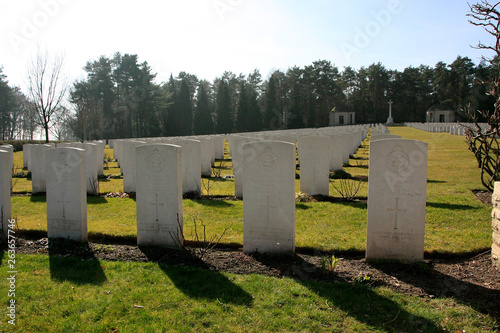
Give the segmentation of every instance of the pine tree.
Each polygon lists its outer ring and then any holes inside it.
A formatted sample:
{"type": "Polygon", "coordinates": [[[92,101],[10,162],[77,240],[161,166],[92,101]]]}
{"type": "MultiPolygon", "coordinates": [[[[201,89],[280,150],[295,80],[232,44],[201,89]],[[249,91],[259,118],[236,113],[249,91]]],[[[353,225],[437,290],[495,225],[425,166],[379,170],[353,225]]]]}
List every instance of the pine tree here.
{"type": "Polygon", "coordinates": [[[259,106],[257,92],[252,88],[250,88],[249,95],[248,100],[249,98],[249,107],[247,121],[248,121],[247,130],[252,132],[259,131],[263,129],[263,124],[262,122],[263,118],[261,110],[259,106]]]}
{"type": "Polygon", "coordinates": [[[188,84],[184,78],[181,82],[180,92],[176,101],[177,104],[176,109],[179,116],[179,135],[185,135],[187,136],[192,134],[193,113],[192,108],[191,99],[188,84]]]}
{"type": "Polygon", "coordinates": [[[171,74],[169,81],[166,85],[166,90],[168,97],[168,103],[167,120],[165,125],[165,129],[168,136],[175,136],[179,135],[180,119],[177,110],[177,105],[176,101],[177,99],[177,95],[175,81],[171,74]]]}
{"type": "Polygon", "coordinates": [[[276,90],[275,81],[273,76],[271,76],[268,82],[267,89],[265,93],[265,97],[266,103],[265,102],[264,120],[263,118],[264,124],[264,128],[269,129],[276,129],[276,126],[279,121],[277,117],[277,111],[278,113],[277,107],[276,90]]]}
{"type": "Polygon", "coordinates": [[[241,83],[237,115],[236,122],[236,128],[237,132],[244,132],[248,131],[248,118],[249,106],[248,99],[247,88],[244,82],[241,83]]]}
{"type": "Polygon", "coordinates": [[[232,133],[234,128],[232,115],[233,113],[231,109],[231,102],[228,84],[224,80],[220,80],[216,98],[216,111],[217,117],[216,132],[220,134],[228,133],[232,133]]]}
{"type": "Polygon", "coordinates": [[[299,85],[295,83],[292,88],[291,94],[291,98],[290,113],[288,118],[287,127],[291,129],[303,128],[305,125],[303,120],[303,116],[301,110],[301,102],[300,89],[299,85]]]}
{"type": "Polygon", "coordinates": [[[207,94],[204,85],[200,83],[200,87],[198,91],[197,102],[194,119],[194,134],[197,135],[212,134],[214,131],[214,126],[211,114],[211,111],[207,94]]]}

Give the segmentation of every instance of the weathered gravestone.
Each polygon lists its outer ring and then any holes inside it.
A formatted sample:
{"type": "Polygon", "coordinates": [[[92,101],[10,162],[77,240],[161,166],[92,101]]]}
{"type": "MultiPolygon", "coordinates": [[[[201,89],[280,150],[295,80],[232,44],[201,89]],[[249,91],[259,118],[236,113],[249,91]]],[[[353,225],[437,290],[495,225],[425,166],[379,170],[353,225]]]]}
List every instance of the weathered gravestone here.
{"type": "Polygon", "coordinates": [[[405,261],[414,261],[423,260],[426,200],[427,164],[427,143],[413,140],[397,139],[389,139],[370,142],[369,163],[368,218],[366,252],[366,259],[393,259],[405,261]]]}
{"type": "Polygon", "coordinates": [[[243,248],[246,253],[254,252],[284,254],[293,254],[295,249],[295,145],[290,143],[261,141],[245,144],[243,148],[243,210],[244,228],[243,233],[244,241],[243,248]]]}
{"type": "Polygon", "coordinates": [[[12,180],[12,175],[14,172],[14,148],[12,145],[8,144],[3,144],[5,145],[0,145],[0,151],[4,151],[8,153],[9,162],[11,176],[10,181],[10,185],[11,191],[13,187],[12,180]]]}
{"type": "Polygon", "coordinates": [[[10,164],[10,158],[9,153],[4,151],[0,151],[0,214],[2,226],[3,236],[7,235],[8,225],[8,220],[11,219],[11,195],[12,167],[10,164]]]}
{"type": "Polygon", "coordinates": [[[136,148],[147,143],[144,141],[126,140],[121,142],[121,168],[123,175],[123,182],[124,192],[136,192],[136,154],[136,148]]]}
{"type": "Polygon", "coordinates": [[[244,189],[243,180],[243,167],[246,162],[244,159],[244,153],[243,146],[248,143],[253,142],[260,141],[260,139],[256,138],[242,137],[236,136],[231,139],[231,146],[230,153],[232,158],[232,162],[234,179],[234,186],[235,196],[238,198],[242,198],[244,194],[243,189],[244,189]]]}
{"type": "Polygon", "coordinates": [[[174,144],[182,147],[182,191],[184,195],[184,193],[195,192],[201,194],[201,142],[198,140],[175,140],[174,144]]]}
{"type": "Polygon", "coordinates": [[[199,140],[201,145],[200,149],[201,169],[201,175],[206,177],[210,177],[212,172],[212,161],[214,148],[213,141],[209,138],[204,136],[196,138],[196,140],[199,140]]]}
{"type": "Polygon", "coordinates": [[[137,242],[139,246],[150,245],[178,248],[183,245],[183,217],[182,194],[182,172],[181,147],[176,145],[162,144],[148,144],[136,147],[136,173],[137,189],[136,196],[137,218],[137,242]]]}
{"type": "Polygon", "coordinates": [[[46,168],[47,194],[46,198],[47,204],[47,230],[48,238],[63,238],[78,241],[87,241],[87,215],[86,178],[86,171],[85,150],[78,148],[53,148],[46,151],[46,168]]]}
{"type": "Polygon", "coordinates": [[[329,192],[329,178],[330,156],[330,138],[323,136],[307,136],[299,138],[300,156],[300,191],[312,195],[323,195],[328,196],[329,192]]]}
{"type": "Polygon", "coordinates": [[[343,160],[344,160],[343,156],[345,152],[345,148],[342,145],[342,137],[338,135],[328,135],[329,139],[330,137],[329,150],[330,158],[329,171],[337,171],[342,170],[343,166],[343,160]]]}
{"type": "Polygon", "coordinates": [[[500,182],[495,182],[493,195],[492,196],[492,202],[493,206],[492,215],[492,227],[493,231],[492,236],[492,262],[493,266],[500,270],[500,182]]]}
{"type": "Polygon", "coordinates": [[[32,184],[32,193],[41,193],[46,192],[46,151],[54,146],[47,144],[39,145],[41,144],[35,144],[31,146],[30,153],[31,170],[32,184]]]}
{"type": "Polygon", "coordinates": [[[24,144],[23,147],[23,168],[27,168],[29,171],[29,165],[30,149],[32,144],[24,144]]]}
{"type": "Polygon", "coordinates": [[[98,151],[98,145],[94,143],[82,143],[75,145],[75,147],[84,149],[86,153],[86,190],[88,194],[93,195],[98,195],[99,191],[98,172],[98,157],[97,159],[98,151]]]}

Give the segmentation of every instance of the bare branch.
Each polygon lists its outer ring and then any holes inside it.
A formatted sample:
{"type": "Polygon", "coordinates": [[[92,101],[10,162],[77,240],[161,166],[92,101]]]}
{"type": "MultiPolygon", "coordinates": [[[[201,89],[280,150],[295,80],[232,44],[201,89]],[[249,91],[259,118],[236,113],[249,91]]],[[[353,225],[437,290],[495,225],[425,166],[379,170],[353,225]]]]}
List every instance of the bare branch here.
{"type": "Polygon", "coordinates": [[[47,143],[49,140],[49,129],[56,124],[54,121],[59,117],[59,113],[64,112],[63,106],[66,96],[68,86],[63,75],[63,66],[64,60],[62,56],[56,57],[51,61],[47,51],[43,52],[38,48],[37,56],[31,62],[28,68],[27,74],[28,86],[28,97],[35,112],[37,123],[44,129],[47,143]]]}

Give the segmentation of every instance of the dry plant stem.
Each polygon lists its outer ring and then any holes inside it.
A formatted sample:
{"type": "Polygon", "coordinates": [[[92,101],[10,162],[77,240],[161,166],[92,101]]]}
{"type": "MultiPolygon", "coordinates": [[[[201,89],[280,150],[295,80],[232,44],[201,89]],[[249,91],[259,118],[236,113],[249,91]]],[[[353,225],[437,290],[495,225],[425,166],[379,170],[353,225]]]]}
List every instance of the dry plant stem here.
{"type": "Polygon", "coordinates": [[[219,237],[215,234],[208,240],[207,241],[206,232],[206,225],[202,222],[204,221],[200,219],[201,226],[203,227],[203,240],[200,240],[197,227],[197,222],[196,218],[193,217],[194,229],[195,233],[194,237],[196,242],[204,243],[204,247],[200,249],[199,254],[200,260],[206,254],[210,252],[213,248],[218,245],[225,234],[232,226],[232,224],[228,227],[226,227],[219,237]]]}
{"type": "Polygon", "coordinates": [[[334,183],[332,181],[332,185],[334,188],[341,196],[343,198],[350,201],[355,197],[361,187],[362,182],[361,178],[357,183],[357,185],[353,180],[349,179],[339,179],[340,185],[340,189],[336,187],[334,183]]]}

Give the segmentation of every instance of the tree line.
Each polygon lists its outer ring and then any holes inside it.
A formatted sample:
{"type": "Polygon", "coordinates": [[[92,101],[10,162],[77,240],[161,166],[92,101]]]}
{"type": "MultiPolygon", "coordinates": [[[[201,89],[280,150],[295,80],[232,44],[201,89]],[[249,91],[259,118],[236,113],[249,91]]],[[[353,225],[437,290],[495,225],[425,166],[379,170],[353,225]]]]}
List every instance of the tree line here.
{"type": "MultiPolygon", "coordinates": [[[[428,108],[435,104],[445,104],[451,109],[459,111],[469,105],[474,109],[493,109],[495,99],[487,95],[483,82],[493,78],[496,66],[483,60],[477,66],[467,57],[458,56],[450,65],[440,61],[434,66],[407,67],[402,71],[388,69],[379,63],[357,69],[345,67],[342,71],[328,60],[318,60],[305,67],[294,66],[285,71],[275,70],[265,80],[257,69],[247,75],[225,72],[211,82],[199,79],[196,75],[181,71],[175,78],[172,74],[167,82],[155,83],[156,75],[146,61],[140,63],[138,55],[115,53],[112,57],[102,56],[98,59],[87,62],[85,66],[86,78],[73,83],[69,90],[69,103],[60,107],[56,134],[60,136],[70,134],[81,140],[167,136],[193,135],[328,126],[330,111],[355,111],[357,123],[385,122],[388,114],[388,101],[392,100],[394,122],[425,122],[425,114],[428,108]]],[[[36,121],[29,122],[29,98],[24,97],[18,88],[10,88],[3,74],[0,78],[0,134],[7,138],[24,137],[26,128],[32,129],[33,124],[42,125],[36,121]]]]}

